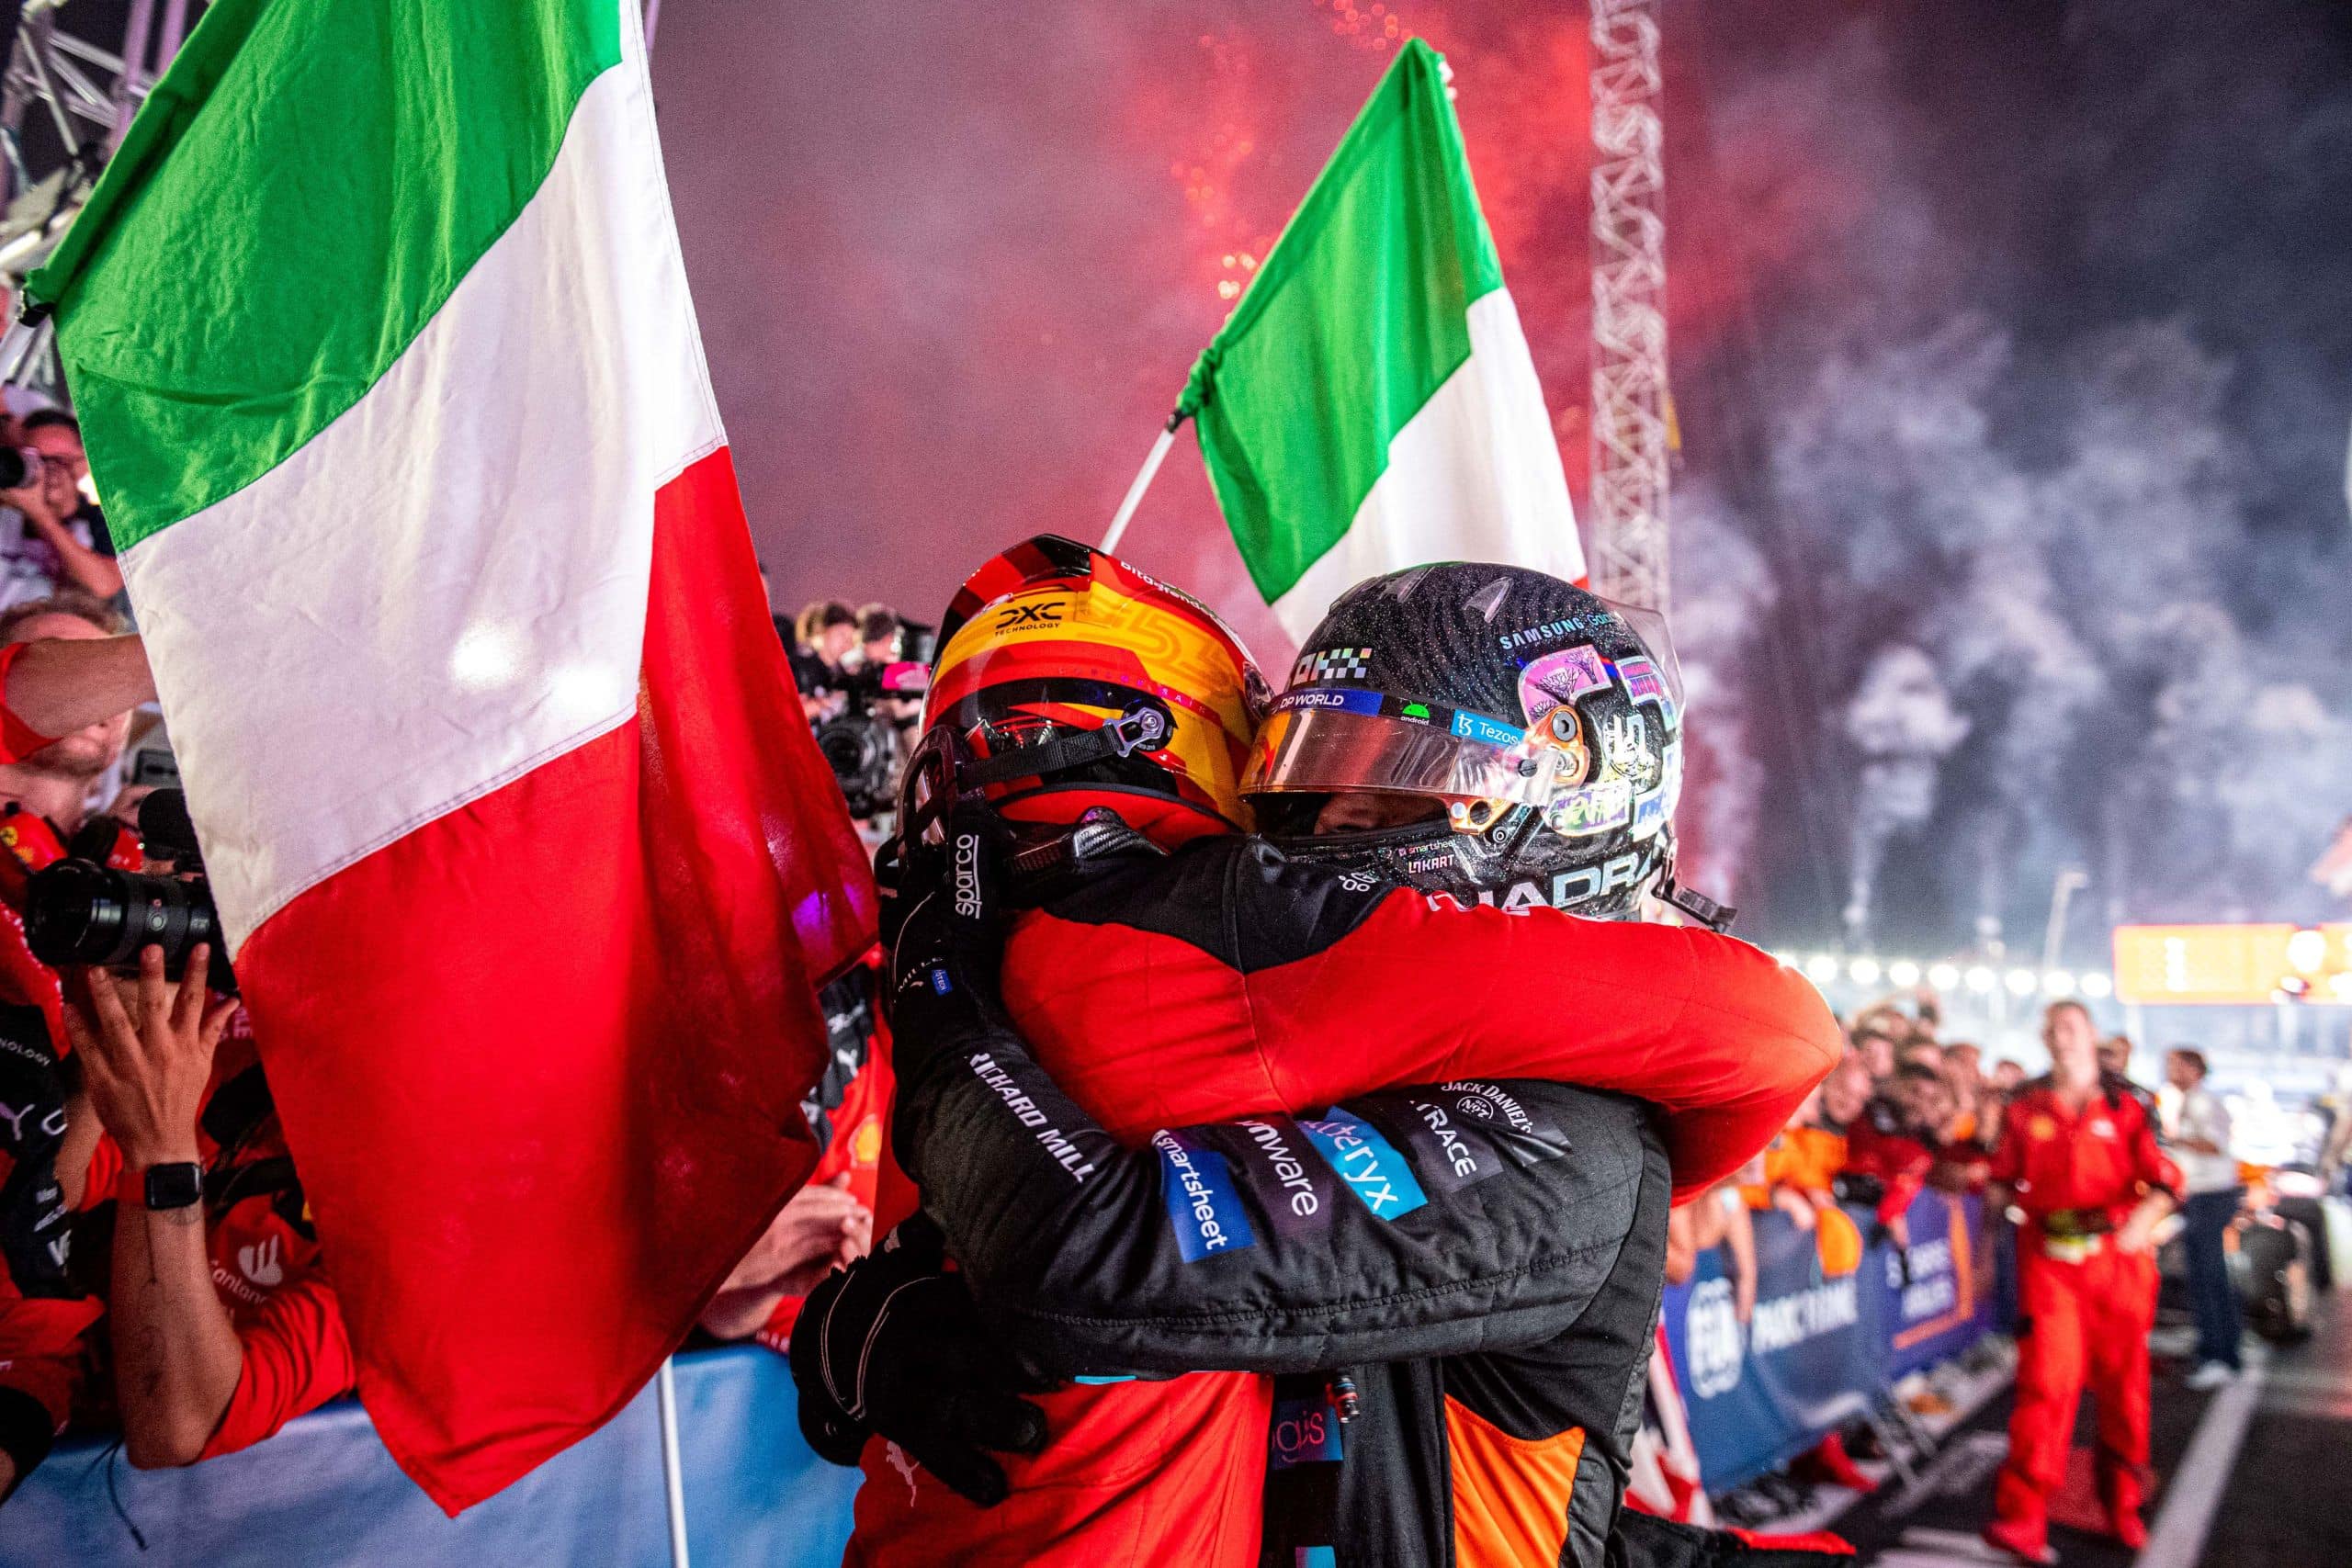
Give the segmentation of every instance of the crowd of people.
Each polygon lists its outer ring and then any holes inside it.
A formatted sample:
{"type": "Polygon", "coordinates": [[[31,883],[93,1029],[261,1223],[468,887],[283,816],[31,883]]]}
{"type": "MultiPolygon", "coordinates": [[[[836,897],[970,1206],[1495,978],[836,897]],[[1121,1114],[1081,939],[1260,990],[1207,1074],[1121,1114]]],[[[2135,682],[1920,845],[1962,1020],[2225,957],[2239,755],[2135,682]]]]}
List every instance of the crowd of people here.
{"type": "MultiPolygon", "coordinates": [[[[2100,1481],[2118,1536],[2136,1542],[2147,1446],[2148,1342],[2157,1295],[2153,1259],[2162,1220],[2177,1209],[2198,1339],[2188,1386],[2209,1391],[2239,1373],[2244,1326],[2225,1242],[2246,1192],[2232,1147],[2229,1110],[2207,1084],[2209,1064],[2194,1046],[2168,1050],[2161,1090],[2132,1081],[2132,1041],[2097,1032],[2087,1006],[2067,999],[2047,1008],[2042,1027],[2051,1075],[1945,1035],[1939,998],[1926,987],[1860,1008],[1846,1022],[1849,1049],[1768,1149],[1710,1202],[1677,1211],[1668,1279],[1689,1279],[1702,1248],[1722,1247],[1742,1322],[1753,1313],[1758,1281],[1750,1215],[1774,1211],[1814,1238],[1825,1277],[1852,1272],[1871,1239],[1908,1253],[1911,1202],[1923,1190],[1986,1196],[2007,1322],[2023,1337],[2018,1404],[1993,1537],[2022,1555],[2044,1551],[2043,1524],[2086,1381],[2100,1408],[2100,1481]],[[2049,1284],[2048,1257],[2123,1271],[2086,1290],[2049,1284]],[[2061,1103],[2070,1060],[2086,1091],[2069,1107],[2061,1103]],[[2078,1120],[2090,1157],[2072,1152],[2078,1120]]],[[[1868,1492],[1875,1486],[1835,1433],[1794,1466],[1799,1474],[1868,1492]]]]}
{"type": "MultiPolygon", "coordinates": [[[[353,1359],[307,1204],[241,1009],[206,991],[201,957],[175,979],[151,960],[138,975],[50,971],[34,957],[17,919],[0,922],[0,1221],[9,1269],[0,1287],[0,1495],[23,1479],[65,1427],[119,1427],[131,1464],[182,1465],[249,1446],[352,1385],[353,1359]]],[[[1704,1247],[1726,1247],[1742,1319],[1756,1300],[1750,1215],[1773,1211],[1815,1238],[1825,1271],[1852,1270],[1871,1228],[1902,1249],[1910,1201],[1924,1189],[1996,1193],[1996,1207],[2023,1204],[2022,1235],[2057,1235],[2030,1165],[2057,1090],[2020,1062],[1945,1036],[1936,997],[1923,988],[1863,1009],[1844,1023],[1844,1052],[1761,1155],[1666,1224],[1665,1273],[1686,1279],[1704,1247]]],[[[80,447],[68,417],[31,415],[19,436],[42,451],[40,477],[8,495],[23,530],[7,581],[42,590],[0,610],[0,687],[7,719],[0,760],[0,900],[19,910],[29,874],[70,852],[131,868],[141,863],[134,807],[153,781],[122,767],[148,680],[121,615],[102,595],[120,593],[95,508],[66,506],[80,447]]],[[[824,1146],[823,1163],[719,1290],[701,1321],[709,1340],[754,1339],[786,1353],[806,1300],[875,1246],[886,1128],[897,1087],[880,995],[888,977],[872,964],[834,982],[824,997],[834,1056],[804,1107],[824,1146]]],[[[2162,1205],[2137,1200],[2184,1186],[2204,1382],[2222,1380],[2237,1363],[2235,1309],[2222,1251],[2238,1195],[2225,1111],[2203,1087],[2203,1059],[2186,1048],[2167,1060],[2178,1106],[2173,1145],[2188,1176],[2101,1117],[2154,1129],[2153,1096],[2125,1082],[2130,1043],[2093,1039],[2086,1009],[2058,1003],[2044,1031],[2053,1064],[2093,1050],[2098,1110],[2064,1104],[2132,1150],[2132,1200],[2068,1243],[2141,1258],[2162,1205]]],[[[919,712],[932,640],[887,607],[821,601],[776,625],[813,728],[860,712],[903,729],[919,712]]],[[[2135,1460],[2128,1418],[2114,1443],[2119,1475],[2144,1463],[2144,1389],[2135,1460]]],[[[1835,1479],[1867,1484],[1834,1442],[1813,1459],[1835,1479]]],[[[2110,1404],[2132,1369],[2092,1367],[2092,1381],[2110,1404]]],[[[2013,1462],[2027,1494],[2046,1483],[2030,1454],[2013,1462]]],[[[2122,1534],[2136,1521],[2136,1492],[2114,1498],[2122,1534]]],[[[2042,1404],[2073,1396],[2061,1368],[2042,1404]]]]}
{"type": "MultiPolygon", "coordinates": [[[[146,867],[137,829],[141,800],[175,774],[153,710],[152,679],[128,620],[103,519],[80,488],[87,470],[71,416],[37,408],[0,436],[24,445],[28,482],[1,493],[0,559],[0,1499],[15,1489],[66,1428],[119,1432],[131,1465],[178,1466],[252,1446],[307,1411],[351,1391],[355,1364],[299,1176],[283,1139],[244,1011],[232,999],[206,998],[202,953],[179,976],[52,970],[31,953],[22,919],[28,878],[71,853],[128,870],[146,867]]],[[[867,968],[835,982],[824,994],[835,1057],[804,1106],[826,1147],[825,1164],[751,1251],[704,1314],[707,1338],[785,1344],[798,1303],[828,1270],[870,1246],[875,1176],[890,1084],[867,968]]],[[[813,724],[858,709],[910,717],[921,689],[899,671],[902,652],[929,648],[887,607],[821,604],[780,629],[813,724]]]]}

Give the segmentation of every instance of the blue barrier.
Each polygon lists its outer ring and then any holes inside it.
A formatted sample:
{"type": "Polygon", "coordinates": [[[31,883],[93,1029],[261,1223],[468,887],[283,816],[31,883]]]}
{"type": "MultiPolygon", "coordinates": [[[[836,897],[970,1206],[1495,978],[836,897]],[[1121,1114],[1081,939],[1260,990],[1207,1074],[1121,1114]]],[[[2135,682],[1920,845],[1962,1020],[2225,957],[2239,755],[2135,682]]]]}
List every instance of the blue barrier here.
{"type": "MultiPolygon", "coordinates": [[[[1692,1279],[1667,1291],[1662,1318],[1706,1484],[1713,1489],[1736,1484],[1788,1461],[1855,1416],[1893,1380],[1960,1353],[1995,1325],[1994,1258],[1979,1198],[1951,1198],[1930,1190],[1914,1201],[1908,1215],[1912,1244],[1907,1279],[1894,1247],[1882,1241],[1871,1244],[1854,1274],[1826,1279],[1811,1239],[1775,1210],[1755,1215],[1758,1291],[1751,1322],[1740,1325],[1722,1248],[1703,1254],[1692,1279]]],[[[1873,1222],[1868,1212],[1849,1211],[1868,1236],[1873,1222]]]]}
{"type": "MultiPolygon", "coordinates": [[[[357,1404],[344,1402],[300,1419],[258,1448],[181,1471],[136,1472],[105,1441],[63,1442],[0,1510],[0,1568],[137,1564],[163,1568],[336,1563],[424,1568],[589,1563],[662,1568],[669,1561],[655,1398],[650,1388],[609,1425],[497,1496],[450,1521],[397,1470],[357,1404]],[[141,1553],[108,1495],[109,1472],[122,1511],[150,1544],[141,1553]]],[[[753,1347],[681,1356],[677,1365],[682,1463],[692,1553],[697,1564],[836,1568],[847,1540],[856,1472],[823,1463],[804,1445],[796,1424],[796,1395],[783,1358],[753,1347]]]]}

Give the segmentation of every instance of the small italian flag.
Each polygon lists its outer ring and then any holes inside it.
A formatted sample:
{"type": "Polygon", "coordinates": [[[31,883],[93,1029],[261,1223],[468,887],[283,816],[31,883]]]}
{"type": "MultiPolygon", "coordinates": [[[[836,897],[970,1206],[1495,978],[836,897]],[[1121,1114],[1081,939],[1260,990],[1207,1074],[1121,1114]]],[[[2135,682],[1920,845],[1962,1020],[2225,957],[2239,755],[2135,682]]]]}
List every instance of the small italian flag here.
{"type": "Polygon", "coordinates": [[[1505,561],[1581,581],[1586,572],[1559,454],[1532,358],[1474,187],[1441,56],[1418,39],[1400,52],[1193,372],[1176,415],[1193,417],[1225,517],[1258,590],[1293,637],[1302,640],[1341,591],[1372,575],[1439,559],[1505,561]]]}
{"type": "Polygon", "coordinates": [[[369,1411],[392,1454],[447,1509],[477,1501],[595,1427],[632,1397],[817,1157],[799,1100],[820,1072],[826,1028],[813,989],[872,941],[873,886],[842,800],[811,739],[766,610],[689,299],[658,146],[637,0],[216,0],[143,110],[33,295],[55,308],[62,350],[269,1080],[317,1224],[369,1411]]]}

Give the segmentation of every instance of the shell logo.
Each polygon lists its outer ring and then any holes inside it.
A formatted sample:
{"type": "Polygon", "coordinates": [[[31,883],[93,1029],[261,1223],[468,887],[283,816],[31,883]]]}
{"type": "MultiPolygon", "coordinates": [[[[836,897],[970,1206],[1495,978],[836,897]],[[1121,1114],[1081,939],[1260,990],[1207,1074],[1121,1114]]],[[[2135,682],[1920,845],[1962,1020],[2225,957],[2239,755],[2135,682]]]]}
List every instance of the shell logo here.
{"type": "Polygon", "coordinates": [[[879,1117],[869,1116],[859,1122],[852,1136],[850,1149],[852,1162],[858,1167],[870,1167],[877,1164],[882,1142],[882,1132],[879,1117]]]}

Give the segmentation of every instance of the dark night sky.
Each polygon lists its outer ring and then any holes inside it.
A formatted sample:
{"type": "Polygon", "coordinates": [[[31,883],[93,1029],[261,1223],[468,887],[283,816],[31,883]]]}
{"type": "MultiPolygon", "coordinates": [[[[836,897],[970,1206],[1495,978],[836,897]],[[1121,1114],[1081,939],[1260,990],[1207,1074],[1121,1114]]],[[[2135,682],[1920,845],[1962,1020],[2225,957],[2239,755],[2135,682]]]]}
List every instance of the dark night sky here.
{"type": "MultiPolygon", "coordinates": [[[[2304,918],[2317,909],[2301,872],[2352,801],[2352,613],[2344,476],[2352,400],[2352,8],[2314,0],[2118,0],[2023,7],[1993,0],[1668,0],[1670,307],[1683,466],[1677,481],[1677,636],[1701,685],[1712,760],[1685,818],[1719,886],[1734,885],[1767,940],[1830,937],[1855,864],[1873,867],[1871,928],[1883,945],[1957,949],[1981,908],[2031,934],[2059,865],[2092,872],[2078,945],[2098,942],[2097,915],[2304,918]]],[[[1264,248],[1386,60],[1380,17],[1340,0],[754,6],[670,0],[656,49],[656,85],[680,227],[757,535],[786,604],[821,592],[896,600],[928,616],[980,556],[1029,531],[1097,533],[1222,312],[1225,256],[1264,248]]],[[[1453,59],[1471,155],[1581,498],[1587,303],[1585,18],[1573,7],[1406,2],[1395,9],[1453,59]]],[[[1188,440],[1137,521],[1131,553],[1217,602],[1271,663],[1283,649],[1237,575],[1188,440]]]]}

